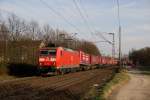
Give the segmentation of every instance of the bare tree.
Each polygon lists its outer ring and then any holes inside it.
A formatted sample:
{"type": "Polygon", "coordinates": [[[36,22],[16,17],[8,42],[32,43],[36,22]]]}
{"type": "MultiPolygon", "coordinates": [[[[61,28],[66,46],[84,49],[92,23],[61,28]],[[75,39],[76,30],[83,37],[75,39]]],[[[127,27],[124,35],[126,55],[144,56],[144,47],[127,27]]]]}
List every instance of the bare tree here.
{"type": "Polygon", "coordinates": [[[6,23],[2,23],[0,26],[0,40],[3,41],[4,41],[9,39],[9,33],[8,29],[5,24],[6,23]]]}
{"type": "MultiPolygon", "coordinates": [[[[17,61],[24,61],[21,59],[27,58],[27,56],[30,60],[28,61],[32,61],[36,59],[38,57],[35,57],[36,53],[37,49],[38,51],[38,46],[35,45],[38,45],[42,41],[46,44],[49,46],[54,46],[53,44],[55,44],[55,46],[59,46],[65,47],[77,50],[81,50],[86,52],[90,54],[96,54],[94,55],[100,54],[98,49],[95,44],[92,43],[87,41],[83,41],[76,38],[74,38],[67,32],[63,30],[51,28],[49,24],[45,24],[45,25],[41,27],[38,23],[39,22],[34,21],[28,22],[20,18],[13,14],[12,15],[8,17],[7,21],[0,21],[2,22],[0,25],[0,40],[6,41],[5,42],[0,44],[4,44],[3,49],[4,47],[3,51],[6,53],[5,58],[8,57],[12,62],[17,61]],[[48,45],[48,44],[52,44],[52,45],[48,45]],[[7,41],[8,40],[10,41],[7,41]]],[[[3,52],[2,54],[4,54],[3,52]]]]}
{"type": "Polygon", "coordinates": [[[22,29],[21,24],[22,22],[21,21],[16,15],[12,14],[13,15],[9,16],[8,21],[8,29],[10,32],[11,38],[10,36],[11,40],[16,41],[17,41],[21,38],[22,34],[21,33],[22,29]]]}
{"type": "Polygon", "coordinates": [[[42,34],[43,33],[42,41],[46,42],[50,42],[51,40],[51,32],[50,34],[51,29],[49,25],[47,24],[48,25],[44,25],[43,28],[42,34]]]}
{"type": "Polygon", "coordinates": [[[32,40],[36,40],[37,38],[37,34],[40,33],[40,29],[39,25],[36,21],[32,21],[29,23],[30,31],[30,35],[32,38],[32,40]]]}

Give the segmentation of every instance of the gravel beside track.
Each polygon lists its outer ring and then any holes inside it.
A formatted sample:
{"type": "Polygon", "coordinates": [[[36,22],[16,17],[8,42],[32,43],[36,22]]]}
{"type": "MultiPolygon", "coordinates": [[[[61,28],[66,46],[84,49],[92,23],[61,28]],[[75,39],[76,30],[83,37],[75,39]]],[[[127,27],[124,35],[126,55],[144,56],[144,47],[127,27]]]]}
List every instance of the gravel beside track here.
{"type": "Polygon", "coordinates": [[[86,92],[88,92],[93,84],[100,84],[102,83],[106,80],[112,75],[113,71],[116,68],[110,67],[109,68],[99,69],[90,70],[86,71],[79,72],[56,76],[48,77],[32,77],[17,79],[8,81],[4,81],[0,82],[0,100],[78,100],[82,98],[86,92]]]}

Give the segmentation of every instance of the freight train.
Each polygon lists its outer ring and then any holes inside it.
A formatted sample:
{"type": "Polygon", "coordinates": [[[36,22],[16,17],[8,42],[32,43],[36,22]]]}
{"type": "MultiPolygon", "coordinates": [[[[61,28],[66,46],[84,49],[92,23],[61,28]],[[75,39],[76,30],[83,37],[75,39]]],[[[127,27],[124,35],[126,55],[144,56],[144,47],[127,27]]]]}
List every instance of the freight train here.
{"type": "Polygon", "coordinates": [[[111,65],[115,65],[117,64],[117,60],[113,58],[104,56],[99,56],[88,54],[82,51],[77,51],[70,49],[62,47],[44,47],[46,48],[41,48],[39,51],[39,68],[40,74],[46,74],[50,73],[59,74],[64,74],[70,72],[74,72],[78,71],[91,69],[98,68],[103,67],[101,66],[111,65]]]}

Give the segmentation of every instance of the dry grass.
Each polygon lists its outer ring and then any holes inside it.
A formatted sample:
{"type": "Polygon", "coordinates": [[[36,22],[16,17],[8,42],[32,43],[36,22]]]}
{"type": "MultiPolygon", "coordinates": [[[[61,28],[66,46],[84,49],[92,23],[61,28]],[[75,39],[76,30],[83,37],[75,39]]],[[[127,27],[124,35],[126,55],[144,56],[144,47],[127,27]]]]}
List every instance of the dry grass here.
{"type": "Polygon", "coordinates": [[[0,64],[0,75],[7,75],[8,74],[8,70],[5,64],[0,64]]]}
{"type": "Polygon", "coordinates": [[[130,78],[129,75],[128,75],[126,70],[121,70],[120,72],[115,74],[114,76],[110,78],[110,80],[105,82],[102,86],[99,86],[99,85],[95,87],[94,85],[87,94],[86,94],[84,99],[82,100],[107,100],[108,96],[111,94],[114,89],[121,85],[126,83],[130,78]]]}
{"type": "Polygon", "coordinates": [[[127,70],[123,70],[121,71],[115,75],[111,81],[107,83],[102,87],[102,92],[101,90],[100,97],[99,96],[100,100],[106,100],[107,98],[115,88],[123,84],[129,80],[130,78],[126,71],[127,70]]]}
{"type": "Polygon", "coordinates": [[[14,76],[4,75],[0,75],[0,81],[8,80],[15,79],[15,77],[14,76]]]}
{"type": "Polygon", "coordinates": [[[0,81],[14,79],[15,77],[14,76],[10,76],[8,73],[8,70],[6,65],[4,64],[0,64],[0,81]]]}

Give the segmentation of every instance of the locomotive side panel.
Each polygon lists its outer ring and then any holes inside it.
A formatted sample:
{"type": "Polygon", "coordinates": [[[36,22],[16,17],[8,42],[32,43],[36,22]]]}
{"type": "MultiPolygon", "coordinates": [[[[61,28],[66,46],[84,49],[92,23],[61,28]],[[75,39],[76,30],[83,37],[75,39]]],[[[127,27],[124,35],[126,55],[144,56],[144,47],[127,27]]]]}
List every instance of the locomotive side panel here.
{"type": "Polygon", "coordinates": [[[59,56],[58,65],[59,68],[70,68],[79,67],[80,61],[79,57],[79,53],[75,51],[69,51],[63,50],[62,52],[61,50],[59,54],[61,54],[57,56],[59,56]]]}

